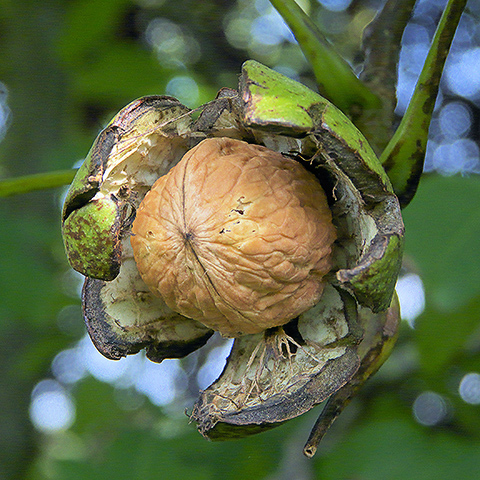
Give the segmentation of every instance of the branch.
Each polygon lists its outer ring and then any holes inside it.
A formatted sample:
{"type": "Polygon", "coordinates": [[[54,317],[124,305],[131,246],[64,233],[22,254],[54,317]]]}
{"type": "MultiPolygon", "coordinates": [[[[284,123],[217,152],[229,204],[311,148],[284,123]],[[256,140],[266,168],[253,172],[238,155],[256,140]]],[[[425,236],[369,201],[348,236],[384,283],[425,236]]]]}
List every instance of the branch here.
{"type": "Polygon", "coordinates": [[[365,30],[362,49],[365,55],[364,67],[360,77],[364,84],[382,100],[382,112],[376,111],[366,112],[365,116],[357,121],[358,126],[369,140],[377,153],[381,153],[391,139],[393,125],[395,118],[397,71],[403,33],[408,22],[415,4],[415,0],[388,0],[383,8],[365,30]]]}
{"type": "Polygon", "coordinates": [[[70,169],[68,170],[64,170],[23,176],[15,178],[2,180],[0,182],[0,197],[4,197],[26,193],[38,190],[54,188],[66,185],[72,182],[76,172],[76,169],[70,169]]]}

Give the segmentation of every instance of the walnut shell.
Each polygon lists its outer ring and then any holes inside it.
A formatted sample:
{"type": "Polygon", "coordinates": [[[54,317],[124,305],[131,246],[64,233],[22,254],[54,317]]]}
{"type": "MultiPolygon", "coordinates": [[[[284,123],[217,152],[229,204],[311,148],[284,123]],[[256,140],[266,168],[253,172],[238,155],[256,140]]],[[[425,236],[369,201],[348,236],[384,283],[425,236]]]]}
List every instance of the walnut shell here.
{"type": "Polygon", "coordinates": [[[159,178],[140,205],[133,225],[131,242],[140,275],[154,294],[161,296],[170,308],[228,336],[257,333],[271,327],[282,325],[318,303],[324,287],[323,277],[331,270],[331,248],[336,236],[325,194],[315,176],[307,171],[296,161],[264,147],[228,138],[212,138],[203,141],[186,153],[181,161],[165,175],[159,178]]]}

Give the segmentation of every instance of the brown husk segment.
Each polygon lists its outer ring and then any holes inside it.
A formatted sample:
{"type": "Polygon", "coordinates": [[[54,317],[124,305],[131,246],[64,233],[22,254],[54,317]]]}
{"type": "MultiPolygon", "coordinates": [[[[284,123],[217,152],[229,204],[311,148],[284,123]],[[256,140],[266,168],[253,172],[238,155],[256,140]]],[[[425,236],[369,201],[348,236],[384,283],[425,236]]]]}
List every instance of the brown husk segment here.
{"type": "MultiPolygon", "coordinates": [[[[130,242],[131,224],[138,206],[153,183],[179,161],[185,152],[204,138],[207,131],[212,135],[238,131],[239,123],[231,112],[231,102],[227,91],[218,104],[206,109],[193,125],[189,109],[171,97],[158,96],[146,97],[133,102],[122,110],[98,137],[70,189],[64,205],[64,226],[77,214],[79,220],[72,221],[73,228],[79,233],[78,239],[73,238],[73,249],[80,248],[81,252],[72,254],[80,259],[75,262],[76,269],[87,276],[84,287],[82,301],[87,329],[98,350],[108,358],[117,359],[145,348],[150,359],[157,361],[185,356],[203,345],[213,332],[202,325],[172,312],[160,299],[145,293],[149,290],[142,282],[132,258],[130,242]],[[91,216],[83,213],[92,210],[96,205],[106,205],[115,222],[104,229],[96,227],[99,239],[106,235],[108,239],[96,241],[84,248],[87,239],[84,228],[78,228],[83,218],[91,223],[91,216]],[[97,249],[101,252],[110,251],[113,255],[84,255],[97,249]],[[114,307],[120,305],[129,306],[125,321],[125,311],[114,307]],[[97,276],[108,282],[87,277],[97,276]],[[131,310],[136,310],[138,314],[132,317],[131,310]],[[105,259],[106,265],[99,265],[105,259]],[[115,247],[108,249],[109,243],[115,247]]],[[[98,224],[106,223],[105,215],[101,215],[98,224]]],[[[70,223],[63,233],[69,236],[70,223]]]]}
{"type": "Polygon", "coordinates": [[[108,358],[117,360],[129,354],[134,354],[146,347],[148,359],[159,363],[166,358],[181,358],[204,345],[213,333],[213,331],[196,322],[186,318],[170,310],[161,299],[154,297],[139,277],[131,273],[137,269],[131,258],[123,262],[121,274],[111,282],[87,278],[84,285],[82,296],[85,320],[88,332],[98,350],[108,358]]]}
{"type": "Polygon", "coordinates": [[[389,310],[373,314],[369,308],[360,308],[358,314],[358,320],[364,329],[364,337],[359,345],[357,350],[361,363],[359,369],[348,383],[330,396],[312,430],[304,448],[304,454],[310,458],[315,455],[318,445],[332,424],[367,380],[371,376],[378,370],[389,356],[397,340],[400,320],[400,311],[398,299],[395,295],[389,310]]]}
{"type": "Polygon", "coordinates": [[[323,145],[316,136],[314,145],[318,148],[311,161],[320,174],[326,174],[331,180],[333,201],[332,205],[333,219],[339,235],[334,263],[337,271],[336,276],[339,284],[355,296],[360,305],[369,307],[375,312],[385,311],[391,303],[398,274],[400,270],[404,243],[404,227],[399,203],[396,196],[381,186],[375,196],[359,190],[367,180],[368,176],[362,180],[362,168],[351,160],[343,163],[340,169],[335,152],[328,148],[329,143],[323,145]]]}
{"type": "Polygon", "coordinates": [[[205,410],[212,409],[212,404],[204,404],[200,403],[204,398],[202,394],[191,417],[197,422],[200,433],[213,440],[224,440],[228,438],[239,438],[251,435],[280,425],[307,412],[315,406],[321,403],[343,386],[352,378],[358,368],[360,362],[353,349],[348,348],[342,356],[337,359],[328,361],[320,372],[310,377],[309,381],[296,390],[282,392],[270,397],[264,402],[252,407],[235,410],[231,412],[212,412],[206,413],[205,410]]]}
{"type": "Polygon", "coordinates": [[[206,139],[186,154],[182,161],[165,176],[159,179],[140,206],[133,227],[132,244],[136,261],[143,279],[155,294],[159,294],[172,309],[197,320],[227,336],[257,333],[274,326],[282,325],[317,303],[324,288],[323,278],[331,268],[330,253],[335,234],[327,201],[318,181],[297,162],[263,147],[227,138],[206,139]]]}
{"type": "MultiPolygon", "coordinates": [[[[353,336],[349,325],[346,320],[346,306],[335,288],[327,286],[321,303],[286,326],[268,330],[262,334],[246,336],[236,339],[225,368],[220,378],[202,393],[193,410],[192,417],[198,424],[199,431],[204,435],[214,439],[248,435],[278,425],[307,411],[324,400],[350,380],[358,369],[359,359],[355,347],[361,338],[353,336]]],[[[348,313],[354,316],[355,312],[348,313]]]]}

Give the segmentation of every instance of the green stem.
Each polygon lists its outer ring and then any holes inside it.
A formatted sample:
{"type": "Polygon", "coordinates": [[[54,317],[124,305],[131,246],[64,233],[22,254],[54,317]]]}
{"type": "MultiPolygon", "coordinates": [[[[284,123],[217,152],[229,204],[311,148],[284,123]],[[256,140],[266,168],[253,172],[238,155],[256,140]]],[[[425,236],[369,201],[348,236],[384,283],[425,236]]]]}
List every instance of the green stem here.
{"type": "Polygon", "coordinates": [[[26,193],[38,190],[54,188],[66,185],[72,182],[76,172],[76,169],[70,169],[51,172],[29,175],[4,180],[0,180],[0,197],[4,197],[26,193]]]}
{"type": "Polygon", "coordinates": [[[423,169],[429,127],[446,58],[462,13],[468,0],[449,0],[440,20],[430,49],[410,102],[399,126],[381,156],[380,160],[389,176],[402,205],[406,206],[415,195],[423,169]]]}
{"type": "Polygon", "coordinates": [[[347,114],[351,112],[352,107],[364,109],[379,108],[381,104],[380,100],[358,79],[346,61],[338,54],[316,26],[294,0],[270,0],[270,2],[279,13],[291,29],[312,68],[321,93],[347,114]]]}

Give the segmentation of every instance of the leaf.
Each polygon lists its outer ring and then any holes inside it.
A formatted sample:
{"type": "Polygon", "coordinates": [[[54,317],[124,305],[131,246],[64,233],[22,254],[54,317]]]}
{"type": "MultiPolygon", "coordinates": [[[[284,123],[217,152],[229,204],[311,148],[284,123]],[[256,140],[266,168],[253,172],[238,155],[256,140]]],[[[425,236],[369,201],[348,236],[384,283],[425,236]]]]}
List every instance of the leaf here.
{"type": "Polygon", "coordinates": [[[460,436],[456,431],[441,428],[429,429],[414,422],[410,405],[405,404],[405,398],[399,399],[397,391],[391,391],[373,399],[368,410],[368,415],[363,414],[362,418],[347,432],[338,432],[341,440],[332,445],[315,463],[317,476],[323,480],[352,479],[365,480],[435,480],[439,479],[446,480],[474,480],[478,478],[478,463],[480,459],[480,444],[477,440],[460,436]]]}
{"type": "Polygon", "coordinates": [[[480,176],[473,176],[469,178],[458,176],[447,177],[434,176],[423,179],[416,200],[403,212],[406,234],[406,251],[415,261],[425,285],[427,303],[433,308],[445,312],[462,306],[480,293],[480,250],[477,245],[480,234],[480,176]]]}
{"type": "Polygon", "coordinates": [[[167,81],[175,72],[171,69],[166,69],[159,64],[151,52],[139,50],[134,44],[111,43],[107,50],[99,52],[90,62],[79,62],[73,66],[75,76],[72,83],[75,89],[75,94],[80,98],[93,98],[99,101],[107,99],[122,100],[135,98],[141,95],[165,92],[167,81]]]}
{"type": "MultiPolygon", "coordinates": [[[[480,461],[480,451],[479,444],[445,431],[436,432],[424,429],[405,418],[389,419],[385,415],[379,416],[377,418],[357,427],[336,449],[316,465],[319,478],[323,480],[354,479],[382,480],[386,478],[390,480],[436,480],[440,478],[444,480],[474,480],[478,478],[478,465],[480,461]]],[[[399,405],[392,404],[390,411],[399,412],[399,405]]]]}
{"type": "MultiPolygon", "coordinates": [[[[6,199],[0,205],[0,243],[4,252],[0,261],[0,290],[2,299],[0,303],[0,330],[15,321],[42,327],[45,331],[48,325],[53,325],[55,316],[67,300],[60,288],[60,279],[56,277],[58,273],[57,266],[52,256],[52,246],[56,240],[60,244],[58,232],[59,226],[55,219],[47,219],[37,211],[19,210],[19,203],[12,199],[6,199]]],[[[45,202],[45,198],[40,198],[39,204],[45,202]]]]}
{"type": "Polygon", "coordinates": [[[447,369],[454,362],[455,358],[465,353],[465,345],[472,334],[478,329],[480,321],[480,294],[462,308],[448,313],[442,313],[434,309],[428,309],[418,320],[415,335],[420,353],[421,364],[427,379],[433,375],[438,375],[443,379],[447,369]]]}
{"type": "Polygon", "coordinates": [[[106,49],[106,41],[113,39],[121,21],[121,17],[125,15],[126,9],[130,7],[128,0],[108,0],[100,5],[94,0],[82,0],[70,3],[67,9],[63,26],[63,32],[62,41],[58,43],[58,51],[64,60],[73,63],[78,63],[80,57],[90,56],[94,56],[98,48],[98,45],[103,43],[106,49]]]}
{"type": "MultiPolygon", "coordinates": [[[[108,435],[96,438],[97,444],[95,449],[88,449],[87,457],[76,460],[54,461],[55,468],[58,473],[53,479],[58,480],[89,480],[99,478],[113,478],[117,480],[158,479],[181,480],[187,479],[210,480],[218,479],[231,480],[240,480],[252,478],[265,478],[275,470],[281,451],[285,432],[269,432],[264,435],[242,440],[218,443],[207,442],[191,427],[188,431],[180,432],[174,429],[167,431],[164,424],[160,421],[154,430],[131,427],[120,431],[108,431],[108,435]]],[[[177,421],[184,422],[184,418],[177,421]]]]}

